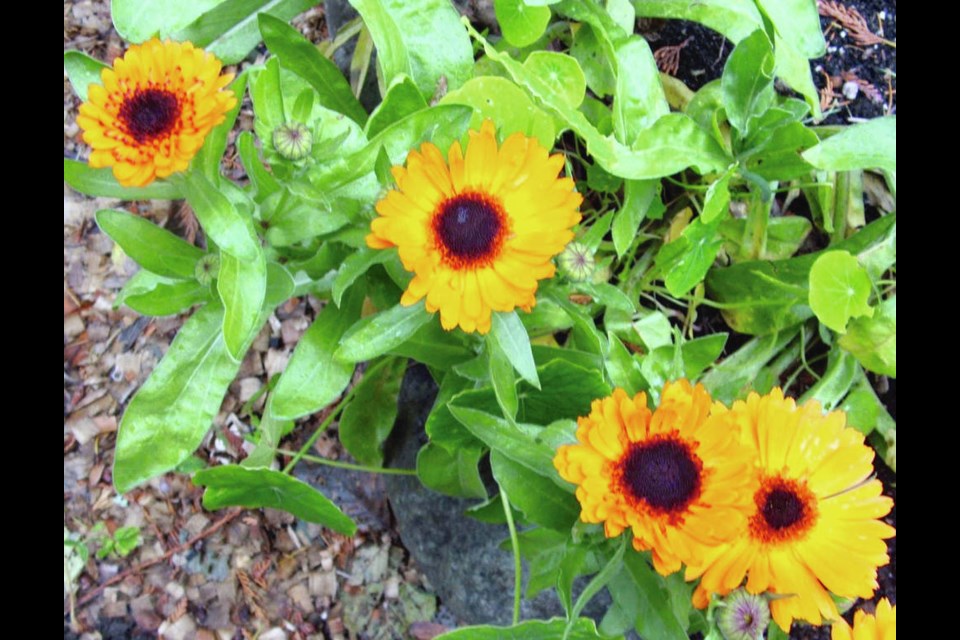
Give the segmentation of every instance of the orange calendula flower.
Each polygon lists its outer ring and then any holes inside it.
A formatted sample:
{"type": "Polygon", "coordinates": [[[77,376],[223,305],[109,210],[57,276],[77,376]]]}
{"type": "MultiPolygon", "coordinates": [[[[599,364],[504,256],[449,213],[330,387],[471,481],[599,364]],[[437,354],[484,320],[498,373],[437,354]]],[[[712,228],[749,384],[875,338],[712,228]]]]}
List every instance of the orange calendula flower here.
{"type": "Polygon", "coordinates": [[[224,88],[233,80],[233,74],[221,74],[221,63],[216,57],[188,43],[163,42],[153,39],[141,45],[134,45],[108,69],[101,72],[102,84],[90,84],[87,101],[80,106],[77,122],[84,132],[83,139],[92,149],[88,163],[94,168],[111,167],[118,182],[125,186],[144,186],[155,180],[186,169],[208,134],[237,102],[233,92],[224,88]]]}
{"type": "Polygon", "coordinates": [[[730,593],[748,576],[746,587],[750,593],[770,592],[781,596],[771,601],[771,614],[781,628],[788,631],[794,618],[816,624],[840,617],[830,592],[842,597],[871,597],[877,586],[877,568],[889,562],[884,540],[896,534],[893,528],[879,520],[892,509],[892,499],[881,495],[883,485],[877,480],[867,480],[873,472],[874,451],[865,444],[863,434],[845,426],[845,413],[837,411],[824,415],[819,403],[812,401],[798,407],[793,399],[784,397],[779,388],[766,395],[750,394],[746,401],[738,401],[721,417],[742,434],[744,444],[753,451],[756,486],[747,526],[740,539],[712,550],[703,563],[688,567],[686,579],[703,578],[693,597],[696,605],[705,607],[711,593],[730,593]]]}
{"type": "Polygon", "coordinates": [[[556,270],[550,258],[560,253],[573,237],[571,229],[581,218],[577,210],[582,200],[571,179],[558,177],[565,161],[561,154],[550,155],[536,140],[519,133],[512,134],[498,147],[493,123],[487,119],[479,132],[471,131],[466,154],[455,141],[445,162],[440,150],[430,142],[409,153],[405,167],[392,168],[398,186],[376,204],[377,216],[365,241],[372,248],[397,247],[404,267],[415,274],[400,302],[407,307],[425,297],[428,312],[440,311],[442,326],[449,331],[458,326],[466,332],[489,332],[492,311],[510,312],[518,307],[528,311],[534,306],[538,280],[551,277],[556,270]]]}
{"type": "Polygon", "coordinates": [[[896,605],[891,605],[887,599],[883,598],[877,603],[875,615],[871,615],[861,610],[857,611],[854,616],[854,624],[852,628],[841,618],[831,626],[831,640],[896,640],[896,605]]]}
{"type": "Polygon", "coordinates": [[[664,576],[678,570],[682,563],[701,562],[711,547],[729,540],[744,528],[751,490],[749,475],[742,472],[751,464],[736,432],[712,416],[718,409],[702,385],[693,386],[682,380],[664,386],[659,407],[651,413],[644,392],[632,398],[620,388],[610,396],[593,402],[589,416],[579,418],[576,436],[580,444],[561,446],[553,462],[563,479],[578,485],[576,492],[583,522],[603,523],[606,537],[617,536],[630,527],[635,550],[651,550],[655,569],[664,576]]]}

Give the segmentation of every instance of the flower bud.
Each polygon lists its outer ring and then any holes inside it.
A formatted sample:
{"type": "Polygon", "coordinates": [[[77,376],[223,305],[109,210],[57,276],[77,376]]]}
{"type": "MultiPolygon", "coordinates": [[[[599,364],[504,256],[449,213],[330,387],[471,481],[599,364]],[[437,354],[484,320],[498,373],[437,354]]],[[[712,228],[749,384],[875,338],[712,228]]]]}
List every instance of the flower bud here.
{"type": "Polygon", "coordinates": [[[201,258],[197,263],[195,269],[195,277],[199,284],[205,286],[209,284],[218,277],[220,265],[220,258],[218,254],[208,253],[201,258]]]}
{"type": "Polygon", "coordinates": [[[275,128],[273,134],[273,143],[276,150],[283,158],[294,161],[304,160],[310,153],[313,142],[313,135],[309,128],[304,124],[292,121],[275,128]]]}
{"type": "Polygon", "coordinates": [[[559,269],[562,274],[573,281],[580,282],[590,280],[594,274],[595,268],[595,262],[594,253],[581,243],[577,242],[570,242],[558,257],[559,269]]]}
{"type": "Polygon", "coordinates": [[[725,640],[761,640],[770,620],[769,606],[766,598],[761,594],[754,595],[741,588],[730,593],[718,607],[718,625],[725,640]]]}

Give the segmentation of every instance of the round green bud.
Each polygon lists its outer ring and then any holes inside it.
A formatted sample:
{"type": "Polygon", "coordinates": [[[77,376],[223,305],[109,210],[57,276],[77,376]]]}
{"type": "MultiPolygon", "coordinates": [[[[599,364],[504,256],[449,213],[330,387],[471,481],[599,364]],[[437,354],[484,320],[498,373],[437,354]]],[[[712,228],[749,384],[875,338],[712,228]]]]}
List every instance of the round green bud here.
{"type": "Polygon", "coordinates": [[[196,263],[195,270],[195,279],[202,285],[207,286],[216,279],[219,273],[220,263],[220,258],[218,254],[207,253],[196,263]]]}
{"type": "Polygon", "coordinates": [[[559,271],[570,280],[580,282],[589,280],[593,277],[596,265],[594,255],[586,246],[578,242],[570,242],[558,258],[559,271]]]}
{"type": "Polygon", "coordinates": [[[294,161],[304,160],[310,153],[313,142],[313,134],[305,124],[291,121],[275,128],[273,134],[273,143],[276,150],[283,158],[294,161]]]}
{"type": "Polygon", "coordinates": [[[745,589],[741,588],[730,593],[718,607],[718,626],[725,640],[762,640],[765,631],[770,621],[770,613],[767,599],[761,594],[749,594],[745,589]]]}

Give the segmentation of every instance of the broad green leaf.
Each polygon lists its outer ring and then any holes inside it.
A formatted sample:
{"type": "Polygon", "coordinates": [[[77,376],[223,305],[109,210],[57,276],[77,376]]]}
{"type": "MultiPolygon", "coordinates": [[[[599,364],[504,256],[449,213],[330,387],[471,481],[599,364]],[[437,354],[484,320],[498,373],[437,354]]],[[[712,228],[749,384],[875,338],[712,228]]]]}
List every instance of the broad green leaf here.
{"type": "Polygon", "coordinates": [[[660,184],[657,180],[641,181],[627,180],[624,186],[624,198],[622,207],[615,215],[612,227],[612,238],[618,258],[623,256],[635,240],[640,225],[655,200],[659,196],[660,184]]]}
{"type": "Polygon", "coordinates": [[[759,4],[770,19],[778,35],[806,58],[817,58],[823,56],[826,52],[826,46],[817,9],[817,4],[810,0],[759,0],[759,4]]]}
{"type": "Polygon", "coordinates": [[[354,363],[341,361],[333,357],[342,336],[359,317],[364,297],[363,287],[354,287],[344,298],[339,308],[333,304],[327,304],[300,339],[287,366],[275,388],[271,399],[273,415],[283,419],[293,419],[313,413],[333,402],[349,383],[355,368],[354,363]]]}
{"type": "Polygon", "coordinates": [[[537,440],[536,436],[543,428],[532,425],[514,424],[486,412],[457,405],[456,400],[449,407],[451,414],[476,437],[492,450],[499,452],[533,472],[552,480],[560,486],[567,486],[560,478],[553,465],[555,450],[547,444],[537,440]]]}
{"type": "Polygon", "coordinates": [[[487,366],[488,375],[496,397],[504,416],[511,420],[515,420],[519,406],[514,369],[507,354],[490,333],[487,337],[486,344],[487,366]]]}
{"type": "Polygon", "coordinates": [[[459,448],[452,452],[429,441],[419,452],[417,458],[417,475],[424,486],[443,494],[462,497],[487,498],[486,490],[478,470],[478,464],[484,452],[477,448],[459,448]]]}
{"type": "Polygon", "coordinates": [[[566,95],[571,92],[560,89],[540,75],[515,61],[508,55],[497,51],[475,32],[474,36],[482,43],[488,56],[502,64],[514,80],[542,104],[543,108],[560,119],[586,142],[589,153],[611,174],[630,179],[656,178],[675,173],[690,166],[696,167],[700,173],[725,168],[729,163],[720,147],[690,119],[681,114],[669,114],[662,117],[637,137],[631,148],[617,142],[614,138],[602,135],[583,113],[568,106],[566,95]]]}
{"type": "Polygon", "coordinates": [[[651,126],[663,116],[669,113],[669,108],[660,80],[659,72],[651,50],[645,39],[641,37],[632,37],[616,47],[615,56],[617,72],[616,87],[613,104],[613,118],[614,130],[620,143],[634,147],[644,129],[651,126]]]}
{"type": "Polygon", "coordinates": [[[725,217],[729,210],[730,195],[729,190],[729,183],[732,173],[729,171],[711,184],[706,193],[702,212],[700,217],[703,223],[708,225],[717,219],[725,217]]]}
{"type": "Polygon", "coordinates": [[[611,334],[609,338],[610,347],[608,355],[604,362],[607,373],[614,387],[624,388],[631,395],[647,388],[647,383],[642,374],[639,363],[627,349],[616,335],[611,334]]]}
{"type": "Polygon", "coordinates": [[[632,33],[635,27],[636,13],[629,0],[606,0],[606,11],[617,25],[627,33],[632,33]]]}
{"type": "Polygon", "coordinates": [[[566,296],[562,295],[557,291],[553,291],[551,296],[555,303],[562,308],[573,322],[572,333],[575,345],[580,350],[589,352],[601,356],[606,352],[605,338],[598,330],[593,318],[586,313],[581,307],[572,303],[566,296]]]}
{"type": "Polygon", "coordinates": [[[139,292],[132,290],[125,292],[122,298],[118,299],[117,304],[124,304],[141,314],[149,316],[162,316],[175,315],[185,311],[194,305],[209,301],[212,297],[211,287],[201,285],[194,280],[187,281],[177,280],[178,281],[156,282],[150,289],[139,292]]]}
{"type": "Polygon", "coordinates": [[[367,119],[367,114],[354,96],[348,83],[336,65],[321,54],[318,49],[295,29],[282,20],[266,14],[260,14],[258,18],[260,31],[268,49],[280,59],[281,66],[296,73],[305,79],[316,91],[320,105],[343,114],[363,126],[367,119]]]}
{"type": "Polygon", "coordinates": [[[204,230],[223,252],[231,255],[241,261],[254,261],[260,259],[261,250],[254,236],[250,220],[244,218],[222,191],[205,177],[197,172],[188,172],[180,182],[188,200],[204,230]]]}
{"type": "Polygon", "coordinates": [[[568,55],[551,51],[533,51],[523,63],[524,71],[529,75],[535,76],[554,87],[558,97],[567,108],[576,109],[582,103],[586,90],[586,80],[582,70],[576,60],[568,55]]]}
{"type": "Polygon", "coordinates": [[[164,180],[157,180],[145,187],[125,187],[120,185],[113,176],[112,169],[108,167],[96,169],[90,167],[84,162],[77,161],[64,158],[63,164],[64,170],[64,180],[74,189],[83,194],[95,197],[117,198],[124,200],[173,200],[183,198],[182,193],[178,187],[164,180]]]}
{"type": "Polygon", "coordinates": [[[632,313],[636,308],[635,301],[617,287],[607,282],[603,282],[596,284],[585,282],[583,283],[575,283],[574,288],[591,295],[595,302],[607,308],[632,313]]]}
{"type": "Polygon", "coordinates": [[[649,352],[664,345],[672,345],[673,341],[673,330],[669,320],[663,313],[655,311],[647,314],[633,323],[635,329],[649,352]]]}
{"type": "Polygon", "coordinates": [[[828,251],[820,255],[812,265],[809,278],[809,303],[811,308],[821,322],[833,330],[841,333],[845,332],[850,319],[863,316],[872,317],[875,310],[868,304],[872,288],[869,276],[853,255],[846,251],[828,251]]]}
{"type": "Polygon", "coordinates": [[[65,51],[64,56],[64,67],[76,95],[83,101],[87,101],[89,84],[101,84],[101,71],[109,66],[79,51],[65,51]]]}
{"type": "MultiPolygon", "coordinates": [[[[722,312],[727,323],[736,331],[754,335],[767,335],[812,318],[813,313],[808,304],[810,267],[823,252],[817,252],[785,260],[741,262],[725,268],[713,268],[707,273],[706,283],[707,293],[716,301],[724,304],[722,312]]],[[[834,249],[858,253],[885,237],[889,230],[896,222],[896,215],[890,215],[874,221],[846,240],[833,245],[834,249]]]]}
{"type": "Polygon", "coordinates": [[[411,336],[398,345],[390,349],[389,353],[414,359],[428,366],[446,370],[457,364],[473,358],[476,354],[469,346],[462,333],[443,330],[439,323],[429,322],[422,326],[411,336]]]}
{"type": "MultiPolygon", "coordinates": [[[[766,243],[760,258],[767,260],[781,260],[788,259],[796,253],[812,230],[812,223],[806,217],[792,216],[774,217],[768,220],[766,243]]],[[[720,223],[719,232],[725,241],[724,249],[734,262],[750,259],[749,252],[750,247],[745,247],[743,242],[748,220],[740,218],[726,218],[720,223]]]]}
{"type": "Polygon", "coordinates": [[[708,366],[712,365],[722,352],[728,336],[726,333],[717,333],[684,342],[680,347],[680,356],[682,360],[683,370],[678,372],[674,371],[675,348],[672,344],[656,348],[643,359],[640,367],[644,377],[653,388],[659,388],[665,382],[681,376],[694,381],[708,366]]]}
{"type": "Polygon", "coordinates": [[[816,134],[799,122],[793,122],[776,129],[764,136],[764,141],[760,146],[749,152],[749,157],[745,159],[746,168],[755,174],[768,180],[785,181],[806,176],[815,169],[801,156],[801,152],[817,144],[816,134]]]}
{"type": "Polygon", "coordinates": [[[845,333],[838,342],[841,347],[854,355],[864,368],[875,373],[896,378],[896,294],[882,303],[879,308],[879,313],[870,318],[858,318],[850,322],[845,333]]]}
{"type": "Polygon", "coordinates": [[[142,267],[159,275],[179,279],[193,279],[196,263],[204,255],[202,250],[141,217],[117,210],[101,210],[96,215],[96,220],[99,227],[122,248],[124,252],[142,267]]]}
{"type": "Polygon", "coordinates": [[[397,399],[406,365],[405,359],[397,358],[390,358],[385,365],[373,371],[369,368],[355,389],[353,399],[344,410],[339,422],[339,439],[352,456],[365,465],[383,466],[383,445],[392,430],[397,414],[397,399]]]}
{"type": "Polygon", "coordinates": [[[285,302],[293,295],[296,285],[293,277],[287,269],[278,263],[274,262],[267,262],[267,280],[265,296],[265,302],[267,305],[276,306],[285,302]]]}
{"type": "Polygon", "coordinates": [[[247,130],[239,134],[236,145],[245,171],[256,191],[256,201],[261,202],[273,193],[277,192],[282,188],[276,179],[265,167],[256,148],[253,134],[247,130]]]}
{"type": "Polygon", "coordinates": [[[550,20],[551,12],[549,8],[542,6],[529,6],[522,0],[494,0],[495,13],[505,39],[512,45],[519,48],[525,47],[534,43],[543,35],[550,20]]]}
{"type": "Polygon", "coordinates": [[[389,126],[374,137],[359,151],[334,158],[328,165],[310,172],[309,177],[312,183],[319,188],[329,192],[348,184],[373,172],[377,158],[381,150],[385,150],[392,163],[396,165],[402,165],[411,149],[427,141],[431,141],[441,148],[446,148],[464,132],[474,111],[465,105],[445,104],[417,112],[389,126]]]}
{"type": "Polygon", "coordinates": [[[686,626],[678,620],[670,604],[670,599],[665,580],[654,571],[643,554],[628,553],[623,557],[623,570],[611,579],[608,589],[613,598],[615,605],[625,611],[628,619],[635,620],[635,629],[642,638],[655,638],[665,640],[687,640],[686,626]]]}
{"type": "Polygon", "coordinates": [[[155,36],[165,40],[206,12],[221,4],[225,0],[155,0],[146,4],[138,0],[111,0],[110,11],[114,26],[119,34],[128,42],[141,43],[155,36]]]}
{"type": "Polygon", "coordinates": [[[490,339],[496,343],[523,379],[539,389],[540,384],[530,345],[530,341],[526,331],[516,312],[507,313],[494,313],[492,319],[490,339]]]}
{"type": "Polygon", "coordinates": [[[406,74],[414,80],[424,98],[430,100],[442,85],[450,89],[457,89],[471,76],[473,63],[472,47],[453,6],[447,0],[352,0],[351,4],[361,15],[376,45],[378,60],[385,84],[389,85],[397,75],[406,74]]]}
{"type": "Polygon", "coordinates": [[[564,638],[568,640],[604,640],[610,637],[601,634],[597,631],[595,622],[587,618],[577,619],[569,629],[569,633],[565,635],[567,621],[558,617],[547,621],[539,620],[526,621],[510,627],[501,627],[485,625],[481,626],[463,627],[436,637],[436,640],[560,640],[564,638]]]}
{"type": "Polygon", "coordinates": [[[529,567],[529,575],[524,596],[529,599],[546,589],[557,585],[559,569],[562,562],[568,554],[568,548],[573,544],[568,542],[570,535],[569,531],[561,532],[541,527],[524,530],[518,534],[521,555],[529,567]]]}
{"type": "MultiPolygon", "coordinates": [[[[623,556],[628,543],[626,537],[620,540],[616,550],[610,557],[603,566],[583,589],[572,609],[568,609],[568,616],[576,620],[589,602],[610,580],[621,569],[623,556]]],[[[568,624],[568,628],[572,627],[573,619],[568,624]]]]}
{"type": "Polygon", "coordinates": [[[201,443],[219,409],[223,396],[238,370],[240,364],[229,355],[222,334],[223,308],[218,304],[212,303],[201,308],[188,319],[179,332],[162,360],[129,403],[121,421],[117,438],[114,469],[114,484],[120,494],[143,482],[172,469],[189,457],[201,443]]]}
{"type": "Polygon", "coordinates": [[[766,34],[762,29],[758,29],[738,43],[725,63],[721,83],[723,94],[723,101],[728,120],[744,137],[748,134],[751,119],[760,116],[772,105],[776,94],[773,85],[774,55],[772,46],[766,34]]]}
{"type": "Polygon", "coordinates": [[[214,128],[206,137],[201,148],[191,162],[191,170],[199,169],[211,180],[216,183],[219,179],[221,172],[221,162],[227,146],[229,135],[233,128],[242,105],[248,79],[248,74],[244,72],[238,75],[228,87],[236,97],[236,102],[234,106],[225,116],[224,120],[214,128]]]}
{"type": "Polygon", "coordinates": [[[390,252],[364,248],[350,255],[343,263],[333,283],[332,295],[334,303],[339,306],[344,293],[357,279],[363,275],[373,266],[385,262],[393,257],[390,252]]]}
{"type": "Polygon", "coordinates": [[[557,530],[568,531],[577,520],[580,512],[579,504],[573,495],[561,489],[548,479],[531,471],[495,450],[491,452],[490,460],[493,474],[499,484],[507,493],[511,504],[524,513],[527,519],[537,524],[557,530]]]}
{"type": "Polygon", "coordinates": [[[241,506],[247,508],[260,508],[264,507],[280,509],[306,521],[316,523],[347,536],[352,536],[356,531],[356,524],[332,502],[313,487],[289,475],[266,468],[250,468],[234,465],[224,465],[199,471],[192,478],[194,484],[206,487],[203,499],[204,508],[215,510],[230,506],[241,506]]]}
{"type": "Polygon", "coordinates": [[[573,31],[573,43],[570,48],[569,52],[578,62],[583,70],[587,85],[595,95],[602,98],[614,94],[616,81],[615,68],[611,63],[596,32],[595,28],[588,23],[583,23],[573,31]]]}
{"type": "Polygon", "coordinates": [[[896,115],[875,119],[846,128],[841,132],[824,140],[817,145],[803,153],[803,158],[819,169],[830,171],[846,171],[860,169],[878,168],[892,172],[896,172],[896,115]]]}
{"type": "Polygon", "coordinates": [[[830,351],[826,370],[820,379],[801,396],[799,403],[815,400],[819,402],[825,411],[830,411],[839,405],[856,383],[862,372],[854,356],[835,346],[830,351]]]}
{"type": "Polygon", "coordinates": [[[260,314],[266,294],[267,276],[265,257],[261,250],[252,260],[242,260],[225,252],[221,252],[219,275],[217,281],[217,288],[225,310],[223,330],[225,343],[230,354],[238,361],[242,360],[247,346],[257,334],[261,326],[260,314]]]}
{"type": "Polygon", "coordinates": [[[309,240],[317,236],[331,233],[346,226],[350,221],[348,217],[332,209],[330,203],[326,199],[310,200],[295,197],[288,200],[288,204],[270,218],[266,236],[271,245],[285,247],[309,240]]]}
{"type": "MultiPolygon", "coordinates": [[[[425,423],[425,431],[432,443],[440,446],[452,453],[462,449],[483,450],[483,444],[462,426],[449,412],[448,405],[452,398],[464,391],[473,388],[473,384],[471,380],[452,371],[446,374],[441,381],[439,390],[432,409],[425,423]]],[[[488,394],[485,398],[489,404],[485,405],[490,411],[496,411],[498,407],[495,399],[488,394]]]]}
{"type": "Polygon", "coordinates": [[[214,8],[206,12],[174,35],[174,39],[181,41],[188,41],[214,54],[225,64],[235,64],[242,60],[254,49],[261,39],[258,21],[259,15],[269,15],[285,22],[290,20],[313,6],[312,0],[226,0],[214,8]]]}
{"type": "Polygon", "coordinates": [[[746,396],[749,390],[753,389],[757,376],[764,367],[787,347],[799,332],[799,328],[795,327],[784,331],[759,338],[753,338],[705,374],[700,380],[710,392],[713,398],[729,405],[735,400],[746,396]]]}
{"type": "Polygon", "coordinates": [[[381,103],[371,115],[365,127],[365,132],[368,138],[372,138],[380,133],[387,127],[410,115],[427,108],[428,104],[411,78],[406,75],[399,75],[393,81],[381,103]]]}
{"type": "Polygon", "coordinates": [[[371,359],[388,352],[401,344],[416,332],[419,328],[433,319],[433,314],[426,313],[422,302],[409,306],[398,305],[369,317],[356,324],[344,337],[333,357],[348,362],[358,362],[371,359]]]}
{"type": "Polygon", "coordinates": [[[474,111],[469,128],[478,130],[485,119],[491,119],[496,124],[500,138],[505,139],[511,134],[517,132],[536,138],[544,148],[552,148],[556,134],[556,130],[553,119],[546,113],[534,105],[529,96],[513,82],[499,76],[482,76],[470,79],[460,88],[449,92],[441,99],[441,104],[459,104],[473,107],[474,111]]]}
{"type": "Polygon", "coordinates": [[[664,274],[664,282],[671,295],[679,297],[685,295],[704,278],[712,265],[723,243],[722,239],[717,231],[718,223],[706,224],[699,218],[686,227],[680,238],[661,247],[656,259],[657,266],[664,274]]]}

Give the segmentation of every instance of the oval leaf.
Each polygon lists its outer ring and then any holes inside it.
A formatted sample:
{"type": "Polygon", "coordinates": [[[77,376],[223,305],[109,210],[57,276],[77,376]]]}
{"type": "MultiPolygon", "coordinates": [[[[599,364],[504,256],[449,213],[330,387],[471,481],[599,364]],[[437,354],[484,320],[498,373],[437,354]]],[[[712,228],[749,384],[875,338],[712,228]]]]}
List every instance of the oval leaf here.
{"type": "Polygon", "coordinates": [[[491,325],[491,338],[505,355],[522,378],[539,389],[540,383],[532,353],[529,337],[526,330],[516,312],[507,313],[494,313],[491,325]]]}
{"type": "Polygon", "coordinates": [[[854,256],[846,251],[828,251],[817,258],[810,269],[809,282],[809,305],[820,321],[833,330],[841,333],[845,332],[850,319],[862,316],[872,316],[874,311],[868,302],[871,292],[870,277],[854,256]]]}
{"type": "Polygon", "coordinates": [[[847,171],[860,169],[877,168],[896,172],[896,116],[893,115],[854,125],[831,137],[802,153],[803,158],[817,168],[830,171],[847,171]]]}
{"type": "Polygon", "coordinates": [[[173,200],[183,198],[182,193],[178,187],[163,180],[157,180],[145,187],[125,187],[120,185],[113,176],[112,169],[108,167],[96,169],[89,167],[86,163],[65,158],[63,162],[64,170],[64,180],[73,188],[79,192],[89,196],[115,198],[126,200],[173,200]]]}
{"type": "Polygon", "coordinates": [[[358,362],[372,359],[387,352],[401,344],[421,327],[432,319],[433,315],[426,313],[422,302],[411,306],[398,305],[365,319],[356,325],[343,340],[334,357],[347,362],[358,362]]]}
{"type": "Polygon", "coordinates": [[[250,468],[233,465],[225,465],[200,471],[193,475],[194,484],[207,487],[203,499],[204,508],[215,510],[230,506],[253,508],[269,507],[283,510],[303,520],[319,524],[344,535],[351,536],[356,533],[356,524],[332,502],[311,486],[291,476],[266,468],[250,468]]]}
{"type": "Polygon", "coordinates": [[[96,220],[99,227],[122,248],[124,252],[145,269],[162,276],[181,279],[190,279],[194,277],[196,263],[204,255],[202,250],[167,231],[138,216],[115,210],[101,210],[96,215],[96,220]]]}
{"type": "Polygon", "coordinates": [[[89,84],[101,84],[101,71],[109,66],[79,51],[66,51],[64,55],[64,67],[75,93],[81,100],[86,101],[89,84]]]}
{"type": "Polygon", "coordinates": [[[494,6],[497,20],[500,24],[504,38],[512,45],[519,48],[525,47],[534,43],[544,34],[552,13],[548,7],[540,6],[529,6],[522,0],[494,0],[494,6]]]}
{"type": "Polygon", "coordinates": [[[228,350],[235,359],[240,360],[261,326],[260,314],[266,294],[267,274],[265,258],[262,250],[252,261],[240,260],[227,253],[221,252],[221,263],[217,282],[219,295],[225,307],[224,326],[224,337],[228,350]]]}

